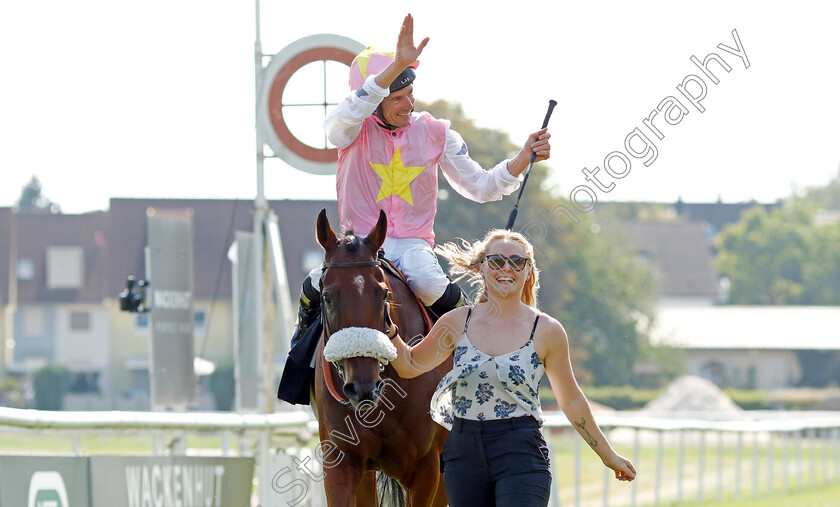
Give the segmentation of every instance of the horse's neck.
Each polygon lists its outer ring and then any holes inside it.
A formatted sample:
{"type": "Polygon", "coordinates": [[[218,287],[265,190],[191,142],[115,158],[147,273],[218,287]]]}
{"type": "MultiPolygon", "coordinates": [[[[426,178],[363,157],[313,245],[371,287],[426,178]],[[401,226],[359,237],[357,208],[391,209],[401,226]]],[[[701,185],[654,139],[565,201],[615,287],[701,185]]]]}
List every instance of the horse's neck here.
{"type": "Polygon", "coordinates": [[[428,314],[426,309],[412,291],[405,280],[397,275],[386,270],[386,277],[391,288],[398,311],[393,316],[397,325],[405,336],[425,335],[428,331],[430,326],[430,321],[427,321],[428,314]]]}

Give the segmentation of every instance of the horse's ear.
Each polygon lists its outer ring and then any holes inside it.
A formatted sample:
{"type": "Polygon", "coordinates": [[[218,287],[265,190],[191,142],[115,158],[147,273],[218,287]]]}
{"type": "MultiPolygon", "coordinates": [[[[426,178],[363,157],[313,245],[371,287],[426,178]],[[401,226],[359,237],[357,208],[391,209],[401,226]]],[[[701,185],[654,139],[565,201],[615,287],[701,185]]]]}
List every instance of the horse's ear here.
{"type": "Polygon", "coordinates": [[[372,251],[376,254],[384,242],[387,231],[387,219],[384,211],[380,210],[379,218],[377,222],[366,237],[367,242],[372,251]]]}
{"type": "Polygon", "coordinates": [[[316,229],[317,240],[322,247],[326,251],[332,247],[335,246],[338,240],[334,232],[329,223],[326,213],[326,209],[322,208],[317,218],[316,229]]]}

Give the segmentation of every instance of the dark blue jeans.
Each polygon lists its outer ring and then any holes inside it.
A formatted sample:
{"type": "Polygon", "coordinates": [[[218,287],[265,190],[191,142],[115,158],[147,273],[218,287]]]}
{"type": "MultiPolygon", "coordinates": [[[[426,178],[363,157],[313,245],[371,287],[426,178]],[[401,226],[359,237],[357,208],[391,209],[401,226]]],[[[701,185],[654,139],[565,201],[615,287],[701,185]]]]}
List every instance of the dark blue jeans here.
{"type": "Polygon", "coordinates": [[[500,507],[505,506],[528,507],[547,507],[551,488],[551,480],[549,450],[534,417],[526,416],[517,418],[485,421],[456,419],[442,453],[445,468],[444,481],[449,507],[500,507]]]}

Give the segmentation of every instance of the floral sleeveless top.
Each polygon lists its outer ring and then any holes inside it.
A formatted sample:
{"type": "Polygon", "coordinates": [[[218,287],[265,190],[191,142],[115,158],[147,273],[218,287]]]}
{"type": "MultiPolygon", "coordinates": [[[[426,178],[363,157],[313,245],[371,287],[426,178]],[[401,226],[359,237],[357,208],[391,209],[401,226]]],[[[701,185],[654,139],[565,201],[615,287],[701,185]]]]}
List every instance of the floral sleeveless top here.
{"type": "Polygon", "coordinates": [[[496,356],[486,354],[475,347],[467,338],[467,329],[472,310],[470,308],[465,324],[465,328],[454,351],[454,367],[439,383],[432,397],[429,413],[435,422],[451,430],[455,418],[479,420],[502,419],[527,415],[533,416],[541,426],[543,421],[539,397],[539,383],[545,371],[544,367],[535,350],[533,339],[539,316],[536,316],[529,340],[525,345],[507,354],[496,356]]]}

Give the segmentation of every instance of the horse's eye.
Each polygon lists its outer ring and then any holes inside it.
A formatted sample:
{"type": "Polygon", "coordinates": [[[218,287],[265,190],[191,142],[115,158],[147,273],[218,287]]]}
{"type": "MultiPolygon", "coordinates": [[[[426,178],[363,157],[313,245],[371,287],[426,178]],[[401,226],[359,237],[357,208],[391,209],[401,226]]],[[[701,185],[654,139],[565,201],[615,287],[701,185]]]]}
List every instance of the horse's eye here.
{"type": "Polygon", "coordinates": [[[330,304],[332,303],[331,299],[330,294],[325,292],[325,293],[321,294],[323,299],[326,304],[330,304]]]}

